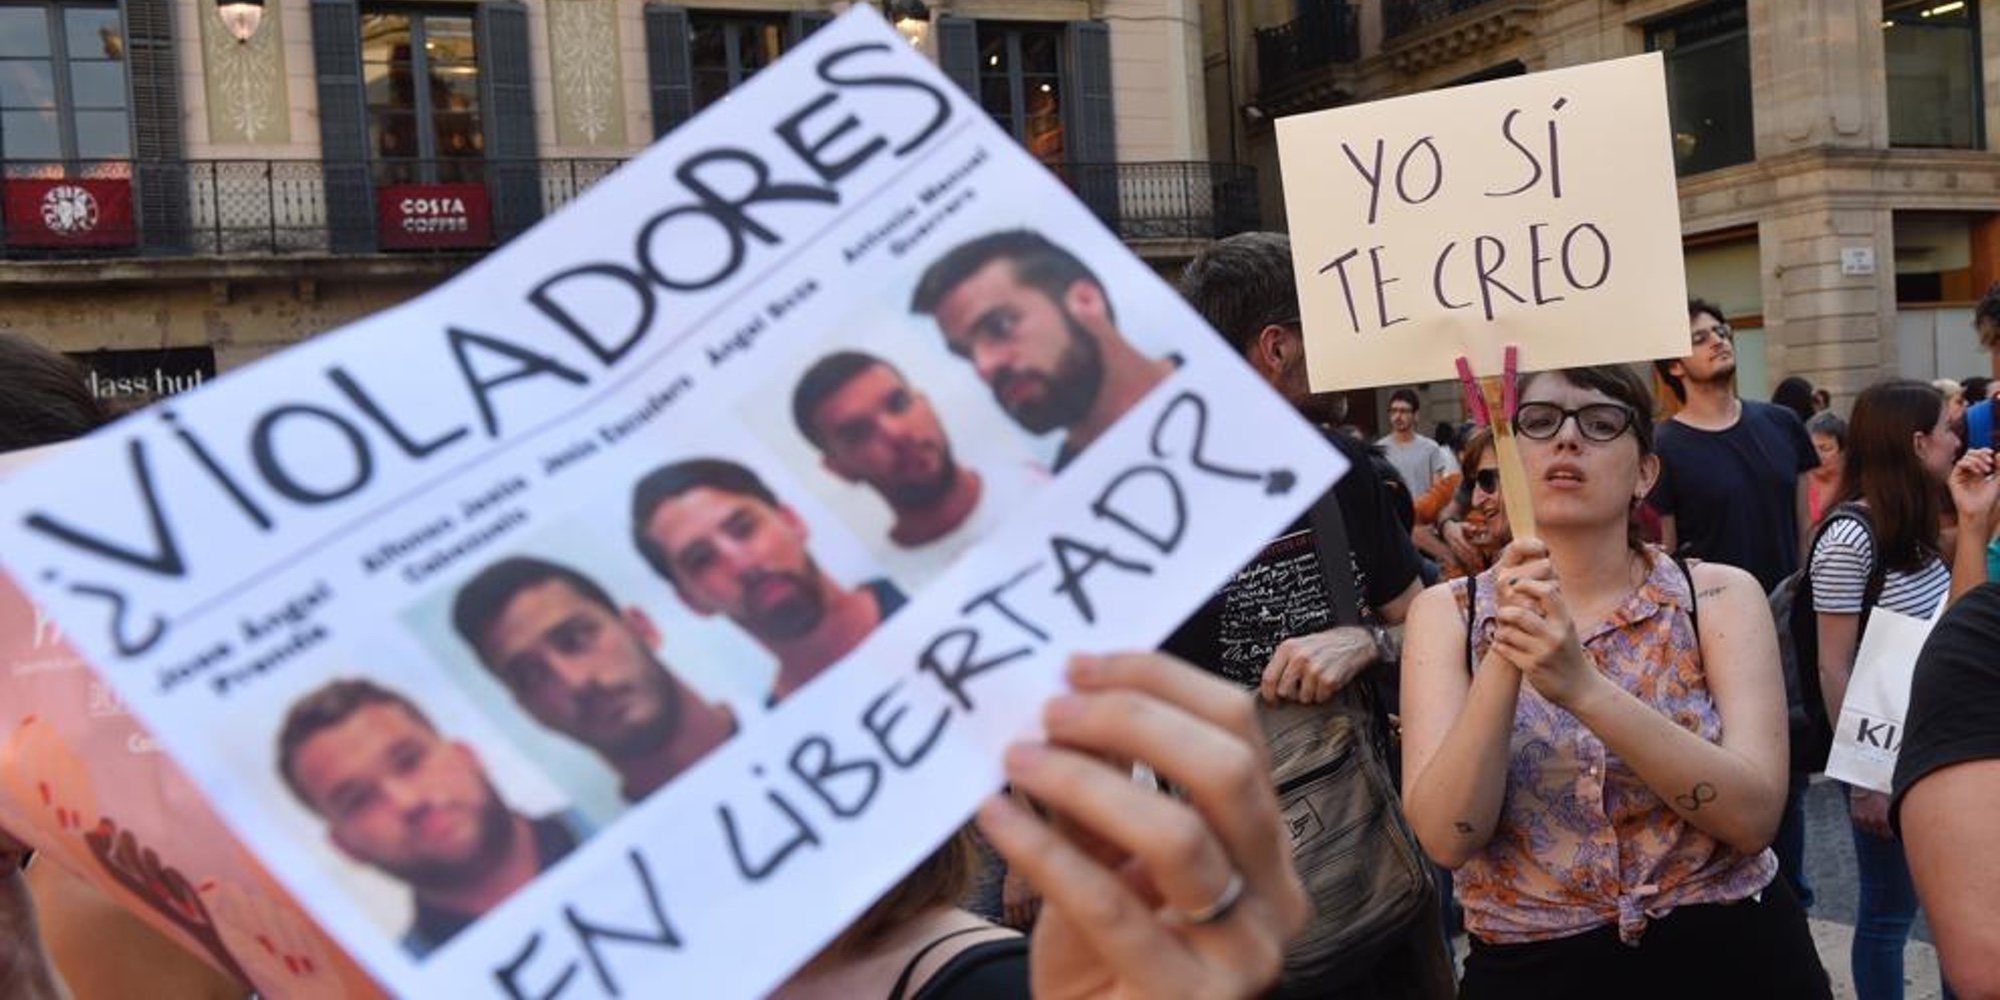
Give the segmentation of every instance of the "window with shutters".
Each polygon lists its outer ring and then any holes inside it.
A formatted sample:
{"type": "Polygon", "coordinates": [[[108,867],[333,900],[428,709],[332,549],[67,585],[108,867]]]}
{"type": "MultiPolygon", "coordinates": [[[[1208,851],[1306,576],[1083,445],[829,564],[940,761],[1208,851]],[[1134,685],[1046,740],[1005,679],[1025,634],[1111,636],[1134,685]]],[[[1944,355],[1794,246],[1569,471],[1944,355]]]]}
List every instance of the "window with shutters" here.
{"type": "Polygon", "coordinates": [[[765,15],[694,10],[689,12],[691,68],[694,110],[698,111],[717,101],[760,69],[771,64],[783,54],[791,27],[790,18],[785,14],[765,15]]]}
{"type": "Polygon", "coordinates": [[[1064,26],[983,21],[977,23],[979,99],[982,107],[1040,161],[1054,166],[1063,163],[1067,154],[1064,130],[1064,26]]]}
{"type": "Polygon", "coordinates": [[[125,42],[117,5],[105,3],[0,3],[0,157],[8,177],[129,177],[131,149],[131,119],[126,79],[125,42]]]}
{"type": "Polygon", "coordinates": [[[472,16],[462,10],[447,13],[398,7],[364,8],[360,16],[362,67],[367,106],[368,138],[377,184],[477,182],[483,180],[484,134],[481,120],[479,55],[472,16]]]}

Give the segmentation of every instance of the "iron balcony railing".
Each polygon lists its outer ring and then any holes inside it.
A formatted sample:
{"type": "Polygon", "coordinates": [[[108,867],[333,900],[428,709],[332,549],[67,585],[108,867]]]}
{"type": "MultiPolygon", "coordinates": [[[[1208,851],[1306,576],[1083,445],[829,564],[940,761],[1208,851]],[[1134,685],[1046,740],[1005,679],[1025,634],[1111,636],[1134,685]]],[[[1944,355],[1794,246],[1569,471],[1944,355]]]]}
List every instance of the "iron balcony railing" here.
{"type": "Polygon", "coordinates": [[[1304,76],[1322,68],[1357,61],[1360,52],[1358,9],[1343,0],[1300,0],[1298,17],[1279,26],[1259,30],[1255,33],[1259,94],[1265,96],[1284,89],[1304,76]]]}
{"type": "MultiPolygon", "coordinates": [[[[84,165],[20,161],[0,161],[0,260],[79,259],[126,256],[346,255],[385,252],[475,252],[499,243],[560,208],[625,162],[617,159],[569,159],[338,163],[304,160],[230,160],[100,162],[84,165]],[[474,246],[461,232],[457,239],[398,241],[387,231],[402,199],[464,190],[476,186],[485,204],[469,204],[466,211],[491,213],[488,237],[474,246]]],[[[1053,169],[1124,239],[1206,239],[1254,228],[1260,223],[1254,169],[1242,165],[1199,162],[1064,164],[1053,169]]]]}
{"type": "Polygon", "coordinates": [[[1386,37],[1392,38],[1466,11],[1481,7],[1499,0],[1384,0],[1384,28],[1386,37]]]}

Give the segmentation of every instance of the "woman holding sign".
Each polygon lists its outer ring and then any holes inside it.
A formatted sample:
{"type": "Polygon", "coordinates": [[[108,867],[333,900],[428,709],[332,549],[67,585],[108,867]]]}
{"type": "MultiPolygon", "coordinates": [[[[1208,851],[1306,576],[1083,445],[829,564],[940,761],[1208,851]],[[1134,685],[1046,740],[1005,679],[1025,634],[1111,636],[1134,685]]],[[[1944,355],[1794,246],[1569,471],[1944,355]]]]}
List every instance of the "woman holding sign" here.
{"type": "Polygon", "coordinates": [[[1638,541],[1631,513],[1657,477],[1645,383],[1627,367],[1605,366],[1527,375],[1512,422],[1526,484],[1538,538],[1522,532],[1486,573],[1428,590],[1412,609],[1404,657],[1405,806],[1426,853],[1452,869],[1472,942],[1461,997],[1680,996],[1696,982],[1711,997],[1829,997],[1802,909],[1781,882],[1768,845],[1778,824],[1786,786],[1785,705],[1775,663],[1776,637],[1762,592],[1748,573],[1716,564],[1683,565],[1638,541]]]}

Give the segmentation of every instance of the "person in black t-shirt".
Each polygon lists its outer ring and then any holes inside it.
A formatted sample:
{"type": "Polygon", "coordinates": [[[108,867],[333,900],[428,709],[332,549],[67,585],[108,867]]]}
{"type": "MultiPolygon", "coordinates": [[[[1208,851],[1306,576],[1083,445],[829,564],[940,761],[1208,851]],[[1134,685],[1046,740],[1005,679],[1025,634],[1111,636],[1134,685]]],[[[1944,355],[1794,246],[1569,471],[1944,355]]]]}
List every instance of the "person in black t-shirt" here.
{"type": "Polygon", "coordinates": [[[1799,418],[1782,407],[1739,399],[1734,388],[1736,365],[1732,331],[1715,306],[1697,299],[1689,305],[1693,351],[1688,357],[1655,362],[1661,377],[1685,406],[1656,429],[1656,447],[1664,468],[1648,500],[1662,517],[1663,549],[1726,564],[1750,571],[1767,592],[1799,568],[1807,536],[1807,483],[1802,474],[1818,466],[1818,456],[1799,418]]]}
{"type": "Polygon", "coordinates": [[[1960,996],[2000,997],[2000,873],[1991,862],[2000,848],[2000,582],[1986,582],[1984,542],[1995,520],[2000,491],[1993,450],[1975,448],[1956,464],[1950,486],[1961,519],[1952,576],[1955,602],[1936,624],[1918,659],[1893,777],[1889,819],[1901,839],[1921,904],[1934,933],[1946,979],[1960,996]]]}
{"type": "MultiPolygon", "coordinates": [[[[1241,683],[1253,683],[1271,700],[1325,701],[1372,664],[1395,660],[1380,628],[1336,627],[1318,575],[1311,530],[1302,517],[1277,538],[1176,633],[1166,648],[1241,683]],[[1276,617],[1260,612],[1284,607],[1276,617]]],[[[1309,391],[1288,236],[1248,232],[1205,247],[1187,267],[1181,279],[1181,292],[1279,394],[1308,416],[1326,412],[1326,399],[1309,391]]],[[[1365,620],[1398,625],[1421,587],[1419,559],[1393,496],[1382,482],[1368,448],[1336,433],[1326,437],[1352,468],[1332,489],[1347,530],[1365,620]]]]}
{"type": "MultiPolygon", "coordinates": [[[[1308,517],[1292,524],[1228,582],[1165,644],[1165,649],[1240,685],[1255,687],[1271,702],[1325,703],[1356,682],[1374,687],[1392,712],[1399,685],[1395,675],[1397,651],[1383,624],[1399,624],[1421,588],[1419,556],[1368,446],[1331,432],[1327,440],[1351,465],[1332,491],[1349,543],[1349,565],[1336,570],[1355,574],[1358,614],[1335,615],[1318,559],[1318,542],[1308,517]],[[1361,626],[1335,624],[1359,619],[1361,626]]],[[[1275,233],[1246,233],[1208,245],[1187,266],[1180,281],[1183,294],[1273,388],[1304,415],[1324,426],[1329,399],[1309,391],[1303,338],[1288,236],[1275,233]]],[[[1449,954],[1440,923],[1419,919],[1352,981],[1331,984],[1286,983],[1287,987],[1331,989],[1344,998],[1444,998],[1454,992],[1449,954]]]]}

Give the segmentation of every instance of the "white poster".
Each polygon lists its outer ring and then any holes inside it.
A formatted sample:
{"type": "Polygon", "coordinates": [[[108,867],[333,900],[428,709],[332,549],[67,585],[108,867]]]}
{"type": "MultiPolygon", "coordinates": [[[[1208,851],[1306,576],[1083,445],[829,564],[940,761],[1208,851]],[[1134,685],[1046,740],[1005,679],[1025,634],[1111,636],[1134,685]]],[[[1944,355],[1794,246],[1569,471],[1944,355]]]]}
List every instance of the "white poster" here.
{"type": "Polygon", "coordinates": [[[783,60],[553,217],[436,291],[129,417],[9,479],[0,503],[0,560],[198,783],[237,834],[337,942],[396,995],[461,997],[747,996],[771,989],[959,825],[998,783],[1001,747],[1030,731],[1068,652],[1151,646],[1341,473],[1340,461],[1161,281],[971,101],[864,7],[816,33],[783,60]]]}

